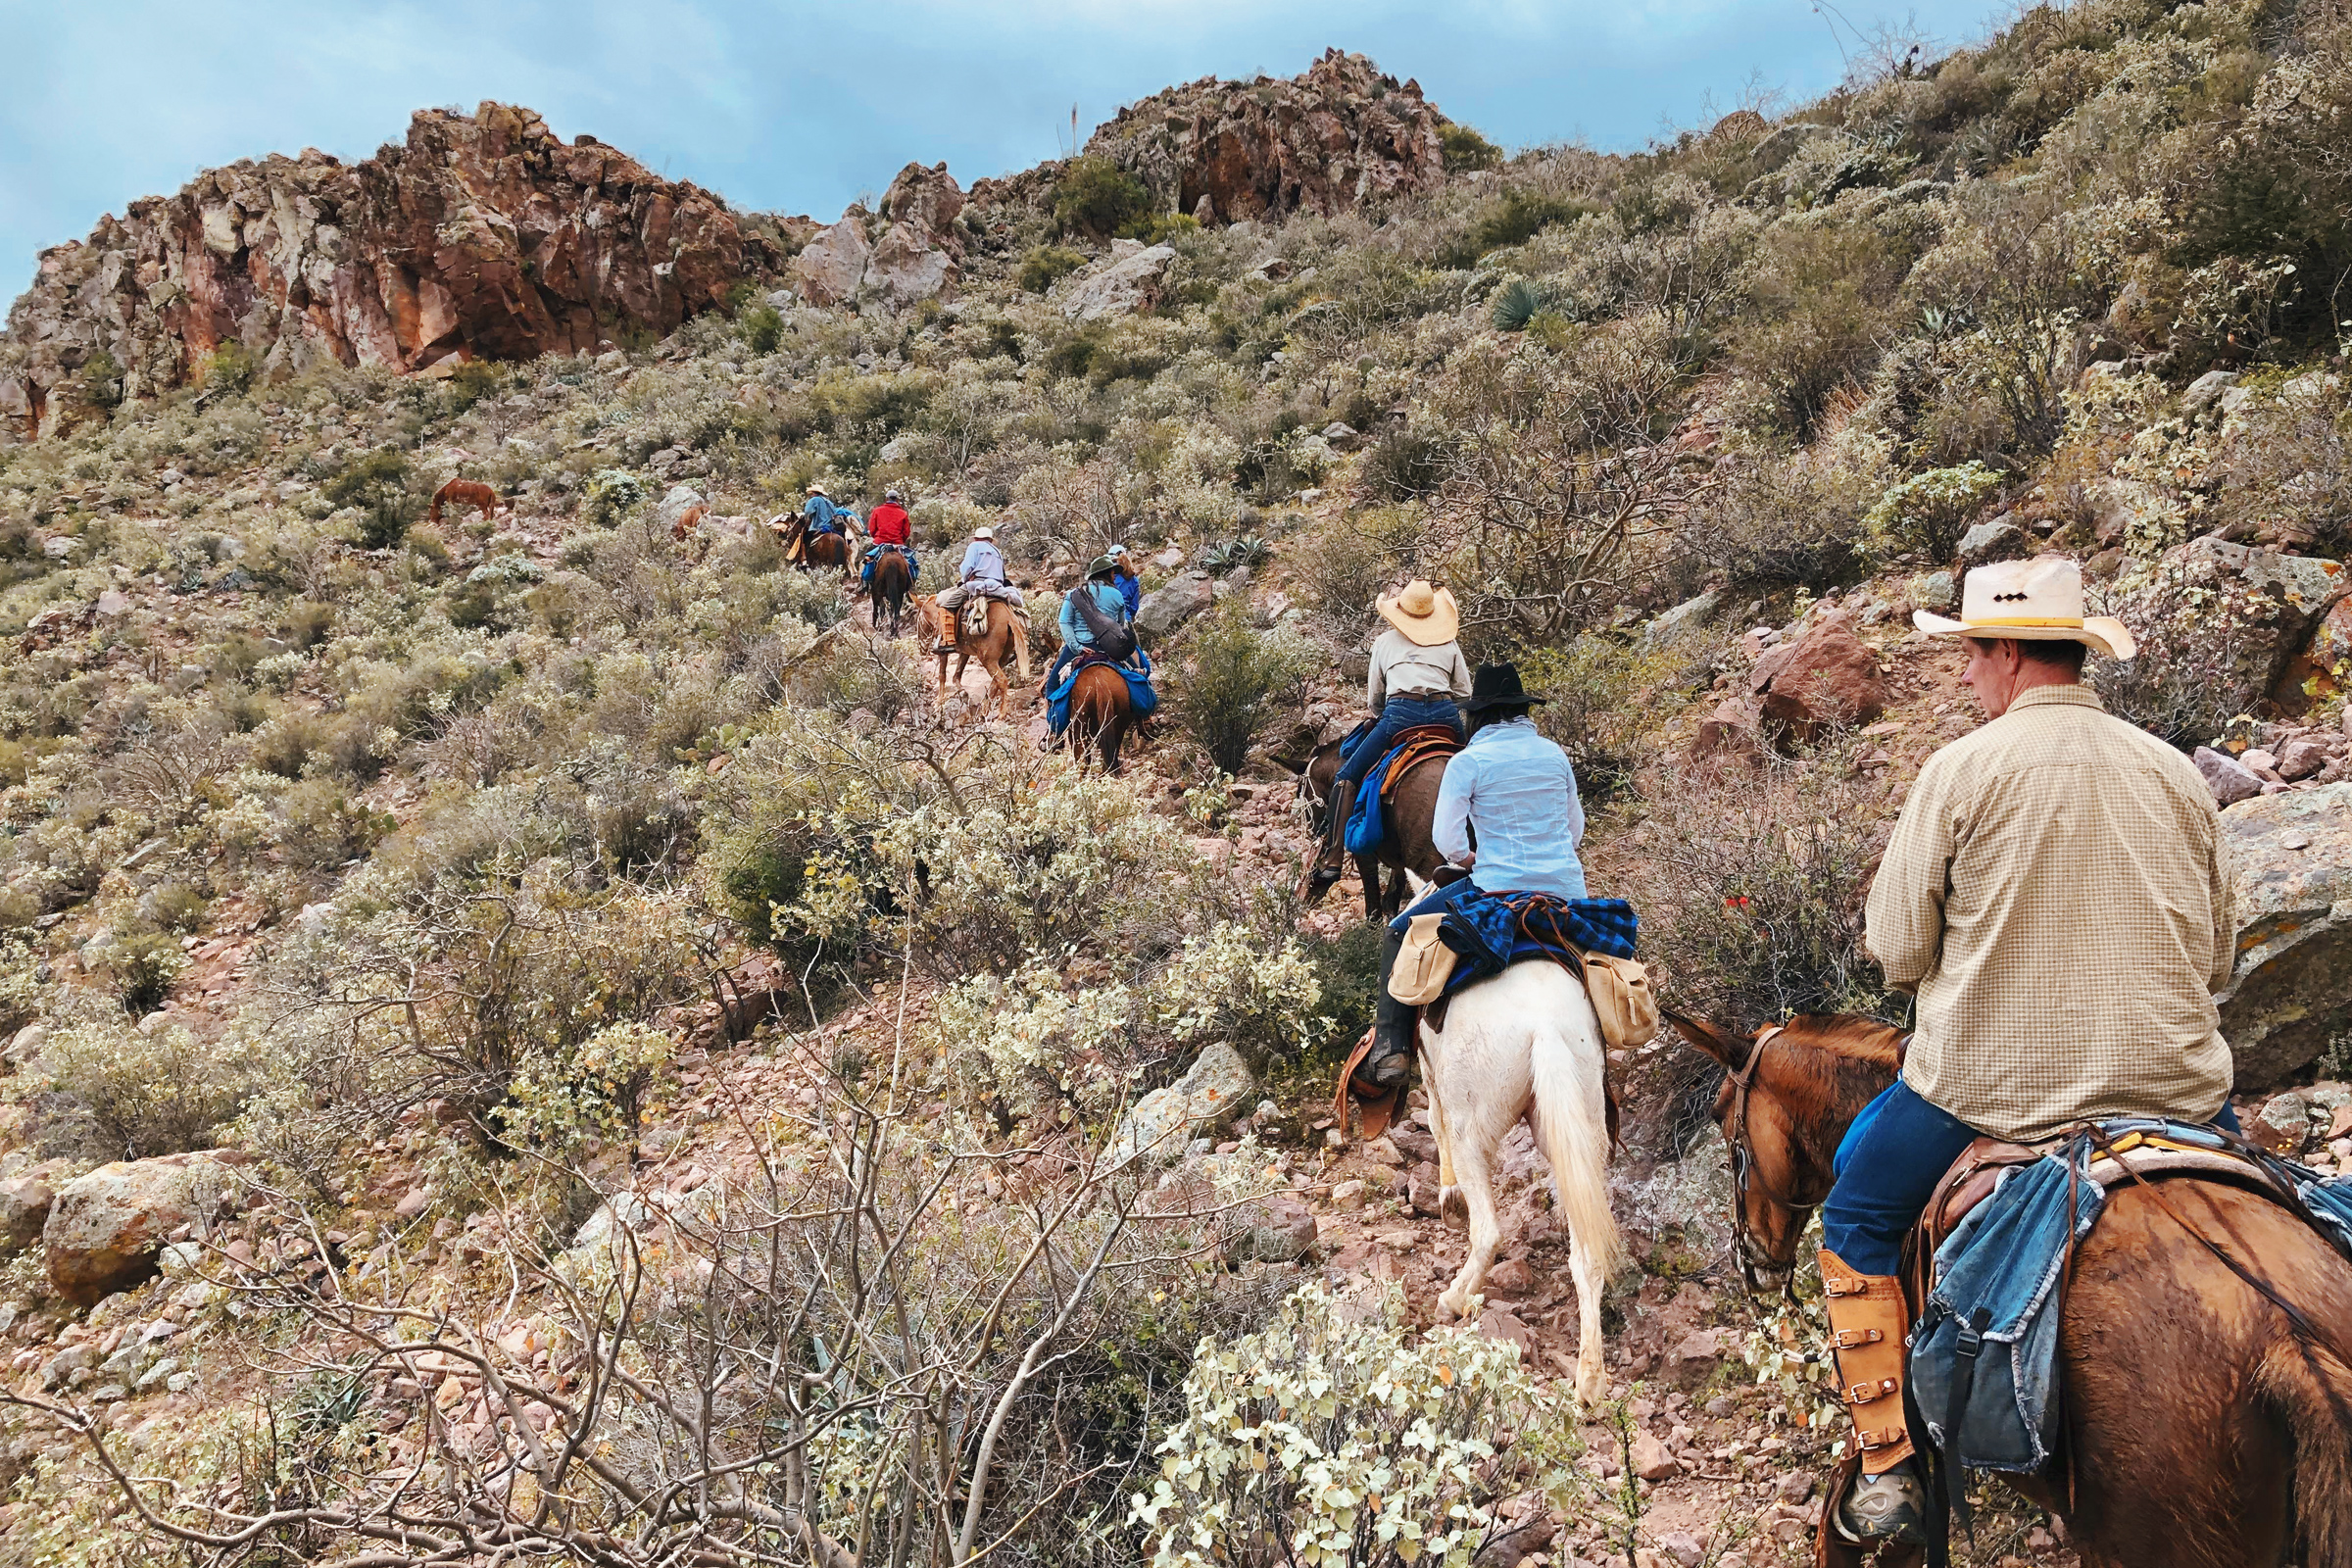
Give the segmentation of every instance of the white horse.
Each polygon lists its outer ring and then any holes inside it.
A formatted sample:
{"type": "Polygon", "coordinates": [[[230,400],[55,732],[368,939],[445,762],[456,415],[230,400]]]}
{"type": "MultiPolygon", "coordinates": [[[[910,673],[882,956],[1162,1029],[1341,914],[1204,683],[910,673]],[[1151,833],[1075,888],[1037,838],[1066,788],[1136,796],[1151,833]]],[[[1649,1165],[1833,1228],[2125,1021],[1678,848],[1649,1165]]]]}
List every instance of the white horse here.
{"type": "Polygon", "coordinates": [[[1468,1211],[1469,1253],[1462,1270],[1439,1298],[1443,1311],[1466,1317],[1496,1253],[1501,1235],[1494,1190],[1495,1158],[1505,1135],[1524,1116],[1551,1169],[1559,1211],[1567,1221],[1571,1242],[1570,1268],[1579,1298],[1580,1342],[1575,1382],[1579,1399],[1595,1403],[1604,1394],[1600,1298],[1620,1243],[1606,1191],[1609,1143],[1604,1080],[1605,1048],[1598,1021],[1582,985],[1556,962],[1528,960],[1454,996],[1440,1033],[1422,1025],[1420,1036],[1433,1131],[1439,1146],[1443,1204],[1459,1196],[1468,1211]]]}

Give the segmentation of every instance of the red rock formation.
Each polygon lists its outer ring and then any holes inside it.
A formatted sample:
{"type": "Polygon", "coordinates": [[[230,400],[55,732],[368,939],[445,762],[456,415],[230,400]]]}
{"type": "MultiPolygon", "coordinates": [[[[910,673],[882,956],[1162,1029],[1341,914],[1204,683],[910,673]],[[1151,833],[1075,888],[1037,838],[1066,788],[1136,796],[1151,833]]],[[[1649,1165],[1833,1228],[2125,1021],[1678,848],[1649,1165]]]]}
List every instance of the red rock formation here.
{"type": "Polygon", "coordinates": [[[484,102],[472,117],[436,110],[416,114],[406,139],[352,167],[315,150],[206,172],[173,197],[147,198],[101,221],[88,240],[45,251],[33,287],[14,305],[0,358],[0,408],[41,427],[61,412],[55,389],[101,350],[122,367],[129,395],[189,382],[223,342],[240,341],[270,372],[334,361],[419,369],[451,356],[512,359],[599,349],[623,329],[667,333],[689,315],[719,306],[736,280],[774,263],[765,240],[746,237],[722,200],[690,184],[665,180],[590,136],[563,144],[532,111],[484,102]]]}
{"type": "Polygon", "coordinates": [[[1213,222],[1256,219],[1308,210],[1327,216],[1384,197],[1434,190],[1444,182],[1443,155],[1438,130],[1446,118],[1423,99],[1418,83],[1384,75],[1367,58],[1332,49],[1296,79],[1237,82],[1203,78],[1137,102],[1095,132],[1085,151],[1107,157],[1142,179],[1164,204],[1213,222]]]}

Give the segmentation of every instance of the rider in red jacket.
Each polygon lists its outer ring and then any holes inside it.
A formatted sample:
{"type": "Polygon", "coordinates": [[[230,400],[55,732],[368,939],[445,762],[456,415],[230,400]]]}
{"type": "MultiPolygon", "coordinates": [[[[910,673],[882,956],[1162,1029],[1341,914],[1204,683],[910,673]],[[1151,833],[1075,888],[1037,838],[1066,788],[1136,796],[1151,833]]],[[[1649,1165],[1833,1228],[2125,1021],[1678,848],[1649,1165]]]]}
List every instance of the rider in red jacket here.
{"type": "Polygon", "coordinates": [[[874,562],[885,547],[894,547],[906,554],[910,570],[919,572],[910,539],[910,519],[900,491],[894,488],[886,490],[883,503],[875,507],[867,516],[866,525],[870,543],[864,554],[862,579],[870,582],[874,562]]]}

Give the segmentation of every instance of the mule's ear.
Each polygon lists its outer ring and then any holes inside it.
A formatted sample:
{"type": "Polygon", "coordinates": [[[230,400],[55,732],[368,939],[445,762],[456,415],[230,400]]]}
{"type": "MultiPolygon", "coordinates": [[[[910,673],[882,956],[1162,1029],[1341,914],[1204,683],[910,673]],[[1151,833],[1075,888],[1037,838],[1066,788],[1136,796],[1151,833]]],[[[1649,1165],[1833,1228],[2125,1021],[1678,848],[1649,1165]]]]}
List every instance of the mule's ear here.
{"type": "Polygon", "coordinates": [[[1714,1024],[1687,1016],[1666,1008],[1660,1008],[1661,1015],[1674,1025],[1691,1046],[1713,1058],[1728,1069],[1737,1070],[1749,1056],[1749,1045],[1747,1041],[1714,1024]]]}

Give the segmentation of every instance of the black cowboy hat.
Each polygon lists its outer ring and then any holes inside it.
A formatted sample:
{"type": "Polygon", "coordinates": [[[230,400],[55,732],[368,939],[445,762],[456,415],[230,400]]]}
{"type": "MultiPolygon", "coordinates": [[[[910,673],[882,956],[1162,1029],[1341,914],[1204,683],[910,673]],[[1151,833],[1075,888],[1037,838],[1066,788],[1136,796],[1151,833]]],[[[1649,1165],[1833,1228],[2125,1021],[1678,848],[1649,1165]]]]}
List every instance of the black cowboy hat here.
{"type": "Polygon", "coordinates": [[[1532,706],[1544,703],[1547,699],[1525,694],[1515,663],[1480,664],[1474,674],[1472,695],[1458,705],[1463,711],[1473,713],[1493,709],[1514,709],[1523,710],[1532,706]]]}

